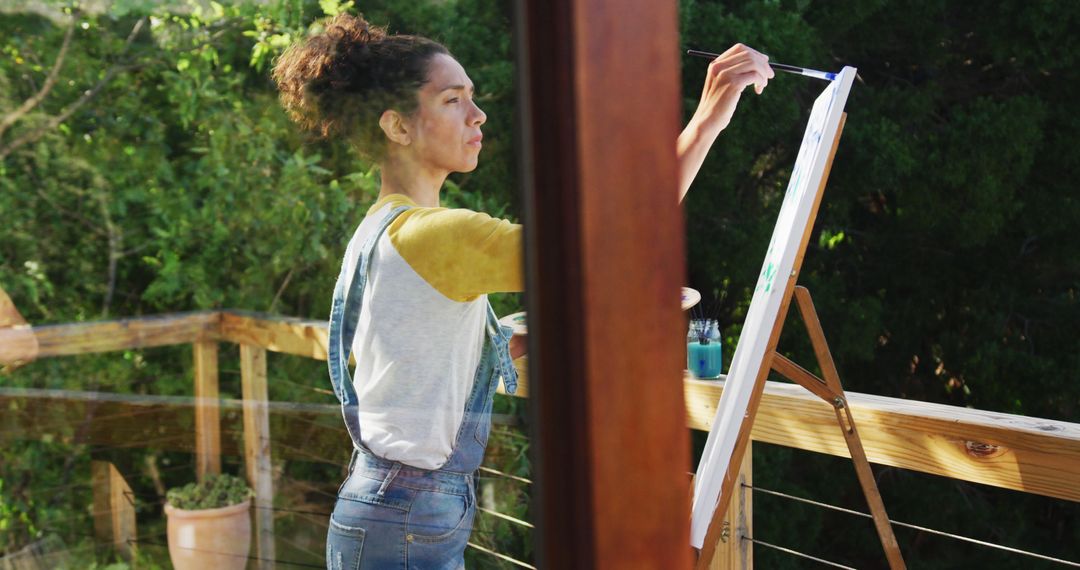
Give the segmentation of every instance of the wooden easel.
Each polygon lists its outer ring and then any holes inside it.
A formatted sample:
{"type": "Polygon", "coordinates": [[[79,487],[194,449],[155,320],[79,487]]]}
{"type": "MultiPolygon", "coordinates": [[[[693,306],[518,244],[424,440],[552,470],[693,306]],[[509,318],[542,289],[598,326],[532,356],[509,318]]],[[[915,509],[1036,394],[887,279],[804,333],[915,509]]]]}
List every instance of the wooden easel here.
{"type": "Polygon", "coordinates": [[[774,371],[818,396],[834,408],[838,424],[843,433],[891,570],[901,570],[906,568],[852,416],[833,360],[808,289],[795,284],[836,151],[848,115],[843,113],[829,153],[825,169],[791,274],[788,279],[779,313],[772,329],[764,359],[756,377],[753,389],[722,484],[720,495],[695,565],[696,570],[707,570],[714,556],[717,542],[720,538],[727,509],[733,495],[743,457],[746,451],[755,417],[769,372],[774,371]],[[776,351],[777,343],[794,295],[814,350],[818,364],[825,378],[821,379],[776,351]]]}

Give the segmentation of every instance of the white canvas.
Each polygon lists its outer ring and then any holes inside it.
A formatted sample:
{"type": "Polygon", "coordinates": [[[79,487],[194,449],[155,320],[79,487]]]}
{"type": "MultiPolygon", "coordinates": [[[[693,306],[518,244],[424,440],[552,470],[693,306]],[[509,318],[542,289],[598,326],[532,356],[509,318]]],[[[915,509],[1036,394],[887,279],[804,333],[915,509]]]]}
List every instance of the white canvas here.
{"type": "Polygon", "coordinates": [[[773,326],[778,317],[789,277],[792,273],[806,227],[813,222],[810,218],[826,167],[832,142],[835,138],[848,94],[857,70],[846,66],[815,101],[744,324],[730,367],[714,421],[697,472],[692,506],[691,543],[695,548],[701,548],[719,499],[722,483],[733,453],[739,429],[746,412],[756,379],[762,367],[773,326]]]}

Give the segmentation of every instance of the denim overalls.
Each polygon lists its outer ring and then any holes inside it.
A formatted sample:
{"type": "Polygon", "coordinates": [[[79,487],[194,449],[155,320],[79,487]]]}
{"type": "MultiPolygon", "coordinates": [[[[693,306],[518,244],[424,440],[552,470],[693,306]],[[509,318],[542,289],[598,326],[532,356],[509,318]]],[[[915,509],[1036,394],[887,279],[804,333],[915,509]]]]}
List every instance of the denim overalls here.
{"type": "Polygon", "coordinates": [[[485,343],[453,449],[446,463],[439,470],[428,470],[377,457],[362,444],[358,413],[358,399],[347,367],[375,246],[388,225],[409,206],[399,206],[389,213],[363,245],[350,288],[345,292],[345,265],[335,287],[329,324],[328,367],[334,391],[341,403],[343,416],[354,447],[348,477],[341,485],[329,525],[326,549],[326,567],[333,570],[382,569],[463,569],[463,553],[471,532],[475,509],[475,473],[482,460],[491,426],[492,401],[501,375],[509,393],[516,389],[517,374],[509,354],[510,328],[500,326],[489,303],[485,343]]]}

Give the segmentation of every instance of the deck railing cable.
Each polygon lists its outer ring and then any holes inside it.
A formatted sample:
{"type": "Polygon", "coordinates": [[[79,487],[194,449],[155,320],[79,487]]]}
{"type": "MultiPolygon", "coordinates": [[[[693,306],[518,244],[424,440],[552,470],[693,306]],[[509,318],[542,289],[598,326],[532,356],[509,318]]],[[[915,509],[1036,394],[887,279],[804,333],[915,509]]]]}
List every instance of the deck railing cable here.
{"type": "Polygon", "coordinates": [[[527,568],[532,570],[536,570],[535,566],[526,563],[508,556],[489,549],[469,541],[467,546],[479,551],[523,568],[527,568]]]}
{"type": "Polygon", "coordinates": [[[308,555],[317,560],[321,559],[325,561],[325,552],[317,552],[310,549],[305,545],[300,544],[299,542],[290,538],[283,533],[275,533],[275,540],[281,540],[288,544],[293,548],[302,553],[308,555]]]}
{"type": "Polygon", "coordinates": [[[531,529],[535,528],[534,525],[526,521],[492,510],[481,507],[477,507],[478,511],[485,513],[510,522],[510,523],[531,529]]]}
{"type": "MultiPolygon", "coordinates": [[[[263,506],[256,505],[252,505],[252,509],[268,510],[275,512],[281,512],[295,514],[310,515],[330,518],[331,512],[316,511],[263,506]]],[[[154,503],[160,506],[165,502],[155,495],[142,494],[131,492],[125,492],[124,495],[130,499],[140,499],[144,504],[134,506],[136,510],[148,506],[147,503],[154,503]]],[[[498,517],[506,520],[512,523],[530,528],[534,528],[532,524],[501,513],[478,507],[478,510],[498,517]]],[[[485,531],[480,529],[474,528],[472,533],[483,535],[483,534],[494,535],[494,531],[485,531]]],[[[345,500],[361,502],[355,499],[342,498],[340,499],[345,500]]]]}
{"type": "MultiPolygon", "coordinates": [[[[50,496],[54,496],[60,493],[60,492],[75,488],[90,488],[94,485],[89,482],[70,482],[70,483],[42,488],[34,487],[33,492],[43,494],[50,496]]],[[[11,492],[9,489],[7,492],[11,492]]]]}
{"type": "MultiPolygon", "coordinates": [[[[477,551],[509,562],[514,566],[536,570],[536,566],[532,566],[521,560],[496,552],[491,549],[469,541],[469,546],[477,551]]],[[[279,558],[265,558],[249,555],[245,559],[254,560],[274,561],[274,564],[293,566],[304,568],[324,568],[324,565],[315,565],[294,560],[287,560],[279,558]]],[[[126,542],[130,544],[143,544],[153,546],[168,546],[167,542],[156,540],[164,537],[163,533],[140,539],[131,539],[126,542]]],[[[173,545],[175,547],[190,549],[194,551],[230,556],[240,556],[229,553],[225,553],[198,548],[193,548],[173,545]]],[[[308,554],[315,554],[303,547],[308,554]]],[[[85,534],[89,537],[93,537],[93,534],[85,534]]],[[[101,543],[104,545],[109,543],[101,543]]]]}
{"type": "MultiPolygon", "coordinates": [[[[98,516],[111,514],[111,510],[93,511],[87,512],[83,511],[60,518],[55,518],[47,516],[42,517],[41,523],[42,527],[50,527],[88,517],[91,518],[98,516]]],[[[30,525],[9,525],[3,529],[7,531],[26,530],[30,529],[30,525]]],[[[137,511],[148,506],[144,504],[142,505],[136,505],[132,508],[137,511]]],[[[40,532],[47,532],[44,529],[40,532]]]]}
{"type": "Polygon", "coordinates": [[[480,472],[488,473],[496,476],[510,479],[528,484],[534,483],[529,479],[496,470],[492,468],[481,466],[479,469],[480,472]]]}
{"type": "MultiPolygon", "coordinates": [[[[998,550],[1073,567],[1080,568],[1080,563],[1049,556],[1012,547],[1004,546],[973,538],[890,519],[892,525],[919,531],[998,550]]],[[[871,514],[845,508],[756,486],[743,484],[743,487],[751,489],[756,492],[775,496],[815,506],[865,518],[873,519],[871,514]]]]}
{"type": "MultiPolygon", "coordinates": [[[[325,564],[314,564],[273,558],[267,558],[249,555],[243,558],[250,560],[273,562],[275,564],[281,564],[309,568],[325,569],[325,564]]],[[[182,549],[215,554],[240,558],[242,556],[230,553],[185,547],[175,545],[171,548],[178,549],[182,549]]],[[[127,544],[142,544],[168,547],[169,543],[144,539],[128,539],[127,544]]]]}
{"type": "Polygon", "coordinates": [[[808,554],[772,544],[761,540],[750,537],[742,537],[742,540],[747,540],[755,544],[779,551],[802,558],[807,559],[833,567],[849,570],[857,570],[857,569],[834,562],[813,556],[808,554]]]}

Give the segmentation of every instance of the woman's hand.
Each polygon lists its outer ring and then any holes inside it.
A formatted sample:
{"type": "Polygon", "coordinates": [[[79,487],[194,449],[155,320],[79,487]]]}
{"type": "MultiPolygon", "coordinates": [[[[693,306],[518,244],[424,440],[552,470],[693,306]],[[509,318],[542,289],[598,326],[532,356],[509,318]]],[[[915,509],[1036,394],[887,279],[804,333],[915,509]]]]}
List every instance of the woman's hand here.
{"type": "Polygon", "coordinates": [[[717,134],[729,124],[744,89],[753,83],[756,94],[761,94],[774,72],[768,64],[768,57],[742,44],[736,44],[710,63],[698,107],[691,122],[697,121],[705,129],[717,134]]]}
{"type": "Polygon", "coordinates": [[[511,358],[516,360],[518,358],[525,355],[527,351],[527,341],[526,336],[514,334],[509,341],[509,350],[511,358]]]}
{"type": "Polygon", "coordinates": [[[736,44],[714,60],[709,66],[700,100],[696,111],[677,141],[677,155],[679,175],[679,201],[683,199],[713,143],[720,132],[728,126],[744,89],[753,83],[756,92],[760,94],[774,74],[768,63],[768,57],[742,44],[736,44]]]}

